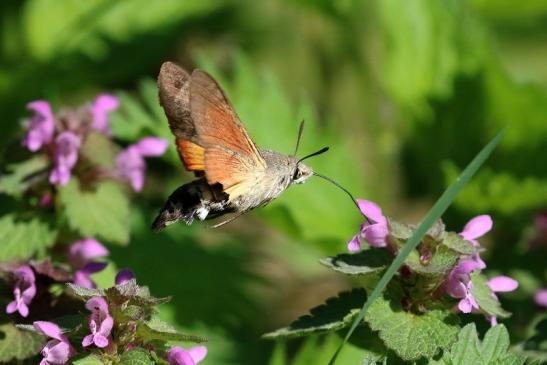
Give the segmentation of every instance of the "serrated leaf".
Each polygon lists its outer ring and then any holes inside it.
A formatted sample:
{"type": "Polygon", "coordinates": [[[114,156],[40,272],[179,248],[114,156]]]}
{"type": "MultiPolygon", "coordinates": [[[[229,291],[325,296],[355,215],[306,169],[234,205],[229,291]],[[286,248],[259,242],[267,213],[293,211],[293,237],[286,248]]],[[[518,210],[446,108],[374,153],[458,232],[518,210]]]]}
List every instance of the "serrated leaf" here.
{"type": "Polygon", "coordinates": [[[388,218],[389,230],[389,235],[397,239],[402,240],[406,240],[411,237],[414,231],[415,227],[405,224],[399,222],[388,218]]]}
{"type": "Polygon", "coordinates": [[[498,325],[489,329],[487,333],[485,334],[480,351],[480,357],[484,363],[495,363],[502,355],[506,353],[509,346],[509,335],[504,325],[498,325]]]}
{"type": "Polygon", "coordinates": [[[474,322],[464,326],[458,335],[458,340],[452,348],[449,357],[452,365],[458,365],[475,364],[480,357],[480,344],[474,322]]]}
{"type": "Polygon", "coordinates": [[[68,283],[67,285],[70,291],[75,295],[79,297],[84,300],[86,300],[92,297],[97,296],[104,296],[105,294],[103,289],[98,289],[86,288],[72,283],[68,283]]]}
{"type": "Polygon", "coordinates": [[[422,262],[420,255],[416,250],[412,251],[405,260],[405,264],[413,271],[420,274],[430,276],[445,276],[456,264],[459,258],[459,254],[452,250],[447,248],[446,246],[438,245],[430,260],[426,262],[422,262]]]}
{"type": "Polygon", "coordinates": [[[191,335],[180,332],[169,324],[163,321],[157,316],[153,316],[148,322],[139,322],[137,329],[137,336],[146,342],[155,340],[168,341],[189,341],[197,343],[207,342],[207,339],[201,336],[191,335]]]}
{"type": "Polygon", "coordinates": [[[288,326],[266,334],[262,337],[268,339],[289,338],[327,332],[332,332],[351,325],[353,318],[358,314],[358,309],[366,298],[366,293],[364,289],[356,289],[352,291],[340,293],[339,296],[330,298],[324,304],[310,310],[311,315],[306,315],[299,318],[288,326]]]}
{"type": "Polygon", "coordinates": [[[41,173],[47,169],[49,162],[45,155],[36,155],[28,160],[14,164],[7,165],[7,173],[0,176],[0,192],[10,195],[17,196],[28,189],[34,182],[43,177],[41,173]]]}
{"type": "Polygon", "coordinates": [[[101,359],[94,355],[80,355],[79,357],[71,359],[71,364],[76,365],[101,365],[105,364],[101,361],[101,359]]]}
{"type": "Polygon", "coordinates": [[[435,240],[440,240],[443,235],[445,231],[445,225],[441,219],[438,219],[431,227],[427,232],[426,235],[434,239],[435,240]]]}
{"type": "Polygon", "coordinates": [[[364,275],[373,273],[377,273],[385,269],[391,260],[391,255],[386,249],[378,248],[373,248],[354,254],[341,254],[334,257],[329,257],[320,259],[320,263],[338,272],[350,275],[364,275]]]}
{"type": "Polygon", "coordinates": [[[46,342],[46,338],[44,336],[28,331],[18,329],[11,323],[5,323],[0,325],[0,363],[11,363],[31,357],[37,354],[46,342]]]}
{"type": "Polygon", "coordinates": [[[127,352],[126,352],[121,356],[119,364],[122,365],[155,365],[151,358],[149,354],[146,350],[140,348],[136,348],[132,350],[127,352]]]}
{"type": "Polygon", "coordinates": [[[454,232],[446,232],[442,239],[441,243],[451,249],[459,253],[469,255],[473,253],[477,252],[477,248],[473,246],[470,242],[464,239],[458,234],[454,232]]]}
{"type": "Polygon", "coordinates": [[[16,222],[12,215],[7,215],[0,218],[0,261],[7,261],[19,259],[28,259],[39,253],[43,253],[46,248],[50,247],[54,244],[56,237],[56,231],[51,230],[48,225],[37,219],[33,219],[29,221],[21,222],[16,222]]]}
{"type": "Polygon", "coordinates": [[[478,304],[481,309],[487,314],[492,315],[503,318],[509,317],[512,314],[502,309],[498,300],[494,296],[494,294],[488,285],[486,279],[483,275],[478,272],[473,272],[471,275],[471,279],[472,283],[471,292],[478,304]]]}
{"type": "Polygon", "coordinates": [[[446,349],[455,341],[459,329],[457,316],[446,310],[436,309],[430,310],[423,314],[416,314],[402,310],[398,299],[389,301],[381,297],[370,306],[369,311],[365,317],[366,321],[374,331],[378,331],[380,337],[388,348],[392,350],[405,361],[416,360],[422,357],[431,358],[442,349],[446,349]]]}
{"type": "Polygon", "coordinates": [[[130,304],[142,306],[153,306],[165,303],[169,301],[171,297],[159,298],[151,296],[148,288],[144,286],[138,286],[134,278],[123,283],[104,290],[104,294],[109,300],[111,302],[119,304],[129,301],[130,304]]]}
{"type": "Polygon", "coordinates": [[[80,232],[82,236],[99,236],[111,242],[126,244],[129,239],[129,204],[128,199],[119,185],[110,181],[101,182],[94,191],[82,191],[76,179],[71,179],[69,183],[60,189],[60,198],[62,203],[65,208],[65,213],[71,228],[80,232]]]}
{"type": "Polygon", "coordinates": [[[96,132],[90,132],[87,136],[80,152],[84,158],[94,164],[106,167],[113,167],[117,151],[119,148],[107,137],[103,134],[96,132]]]}

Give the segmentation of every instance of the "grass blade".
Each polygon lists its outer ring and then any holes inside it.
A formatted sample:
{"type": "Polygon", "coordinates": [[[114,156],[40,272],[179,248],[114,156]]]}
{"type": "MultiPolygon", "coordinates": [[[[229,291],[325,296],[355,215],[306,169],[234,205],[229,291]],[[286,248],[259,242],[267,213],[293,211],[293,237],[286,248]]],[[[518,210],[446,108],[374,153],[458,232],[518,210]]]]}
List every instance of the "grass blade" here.
{"type": "Polygon", "coordinates": [[[358,316],[353,323],[342,342],[329,362],[329,365],[334,365],[337,357],[345,344],[349,339],[356,328],[363,319],[370,305],[379,297],[411,251],[415,248],[429,229],[444,213],[452,203],[459,192],[464,187],[493,151],[506,130],[502,130],[485,146],[467,166],[456,180],[447,188],[428,213],[425,218],[388,268],[364,304],[358,316]]]}

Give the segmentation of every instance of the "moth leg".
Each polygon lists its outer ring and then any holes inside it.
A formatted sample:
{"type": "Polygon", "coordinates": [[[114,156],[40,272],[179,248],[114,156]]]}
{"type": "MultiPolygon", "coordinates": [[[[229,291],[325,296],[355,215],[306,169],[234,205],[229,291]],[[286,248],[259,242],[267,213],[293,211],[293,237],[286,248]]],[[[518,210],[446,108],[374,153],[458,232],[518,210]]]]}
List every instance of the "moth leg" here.
{"type": "Polygon", "coordinates": [[[217,228],[225,225],[233,221],[238,218],[245,213],[243,212],[239,212],[232,215],[227,219],[221,222],[208,227],[209,228],[217,228]]]}

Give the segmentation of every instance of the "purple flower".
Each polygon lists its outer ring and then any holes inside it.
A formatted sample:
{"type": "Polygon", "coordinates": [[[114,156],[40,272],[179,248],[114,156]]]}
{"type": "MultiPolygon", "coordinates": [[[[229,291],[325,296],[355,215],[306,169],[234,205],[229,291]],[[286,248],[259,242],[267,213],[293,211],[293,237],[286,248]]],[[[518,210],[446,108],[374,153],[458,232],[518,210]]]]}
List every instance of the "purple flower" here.
{"type": "Polygon", "coordinates": [[[537,290],[534,296],[534,301],[535,301],[537,305],[542,306],[547,308],[547,288],[543,288],[538,290],[537,290]]]}
{"type": "Polygon", "coordinates": [[[466,259],[462,259],[452,270],[449,274],[445,286],[447,293],[454,298],[460,299],[458,307],[462,313],[470,313],[474,310],[478,310],[479,308],[478,304],[473,296],[471,291],[472,285],[470,274],[474,271],[480,269],[480,265],[474,260],[468,258],[466,259]]]}
{"type": "Polygon", "coordinates": [[[76,351],[71,345],[66,337],[61,332],[60,328],[55,323],[43,321],[37,321],[32,323],[37,331],[52,339],[48,341],[44,348],[40,351],[43,357],[39,365],[58,364],[65,364],[71,356],[75,355],[76,351]]]}
{"type": "MultiPolygon", "coordinates": [[[[464,239],[472,243],[476,248],[480,248],[481,246],[477,239],[485,234],[491,230],[493,225],[492,218],[488,215],[481,215],[471,219],[465,226],[463,231],[460,234],[464,239]]],[[[486,266],[486,263],[481,259],[478,252],[471,255],[471,259],[475,261],[479,264],[479,268],[483,270],[486,266]]]]}
{"type": "MultiPolygon", "coordinates": [[[[487,284],[493,292],[492,294],[497,301],[498,299],[495,293],[498,292],[510,292],[516,290],[518,286],[518,282],[515,280],[507,276],[496,276],[488,281],[487,284]]],[[[498,322],[496,316],[491,315],[486,317],[490,322],[491,326],[496,326],[498,322]]]]}
{"type": "Polygon", "coordinates": [[[82,344],[85,348],[93,344],[101,349],[109,345],[109,338],[113,325],[113,318],[109,315],[108,305],[105,299],[101,297],[91,297],[86,303],[86,308],[91,311],[91,314],[89,322],[89,327],[92,333],[84,337],[82,344]]]}
{"type": "Polygon", "coordinates": [[[53,114],[50,106],[48,102],[40,100],[27,104],[28,109],[34,112],[34,115],[30,122],[27,135],[23,141],[23,143],[30,151],[34,152],[40,149],[44,145],[48,144],[52,141],[55,128],[55,123],[53,114]]]}
{"type": "Polygon", "coordinates": [[[119,102],[118,98],[112,95],[106,94],[100,94],[93,103],[91,107],[91,111],[93,119],[91,127],[96,130],[103,133],[108,135],[111,133],[108,118],[108,114],[119,107],[119,102]]]}
{"type": "Polygon", "coordinates": [[[126,282],[135,278],[134,273],[129,269],[121,269],[116,275],[115,280],[115,284],[118,285],[122,284],[126,282]]]}
{"type": "Polygon", "coordinates": [[[15,299],[7,305],[6,312],[9,314],[13,313],[17,311],[22,317],[27,317],[29,313],[29,306],[36,293],[35,276],[33,271],[29,266],[25,265],[20,267],[14,271],[15,281],[15,287],[13,291],[15,299]]]}
{"type": "Polygon", "coordinates": [[[194,365],[202,361],[206,357],[207,353],[207,348],[204,346],[197,346],[191,348],[187,350],[181,347],[174,347],[169,350],[166,357],[168,361],[171,365],[194,365]]]}
{"type": "Polygon", "coordinates": [[[372,247],[384,247],[387,245],[386,238],[388,234],[388,225],[387,218],[383,215],[380,207],[375,203],[367,200],[357,199],[358,205],[363,215],[367,218],[367,222],[361,225],[360,232],[349,241],[347,247],[350,252],[355,252],[361,249],[361,244],[360,240],[363,239],[369,243],[372,247]]]}
{"type": "Polygon", "coordinates": [[[107,265],[107,263],[92,261],[94,259],[107,256],[109,253],[105,246],[98,241],[92,238],[85,238],[74,242],[70,247],[68,255],[70,261],[74,266],[77,269],[74,274],[73,282],[77,285],[87,288],[95,288],[96,286],[90,275],[103,270],[107,265]]]}
{"type": "Polygon", "coordinates": [[[49,179],[50,183],[62,186],[66,185],[70,179],[72,169],[75,165],[78,159],[78,153],[81,143],[81,138],[74,133],[66,130],[57,136],[55,142],[54,163],[54,167],[50,174],[49,179]]]}
{"type": "Polygon", "coordinates": [[[142,190],[144,183],[146,167],[146,163],[143,157],[151,157],[160,156],[166,151],[168,144],[166,140],[154,137],[145,137],[135,144],[128,147],[117,156],[116,163],[117,169],[121,177],[127,179],[130,183],[134,191],[138,192],[142,190]]]}

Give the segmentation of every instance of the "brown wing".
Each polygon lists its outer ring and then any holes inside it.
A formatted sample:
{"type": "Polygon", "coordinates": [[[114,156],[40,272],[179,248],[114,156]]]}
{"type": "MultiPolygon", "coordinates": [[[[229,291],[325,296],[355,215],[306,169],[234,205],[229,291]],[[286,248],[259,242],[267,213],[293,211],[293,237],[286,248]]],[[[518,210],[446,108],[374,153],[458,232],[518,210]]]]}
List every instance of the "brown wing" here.
{"type": "Polygon", "coordinates": [[[178,151],[185,168],[198,174],[203,170],[210,184],[221,183],[224,189],[234,190],[238,184],[242,187],[244,182],[250,182],[253,175],[264,170],[266,164],[231,106],[229,101],[216,81],[204,71],[196,70],[190,75],[174,63],[167,62],[162,65],[158,79],[160,101],[168,118],[171,131],[175,135],[178,151]]]}

